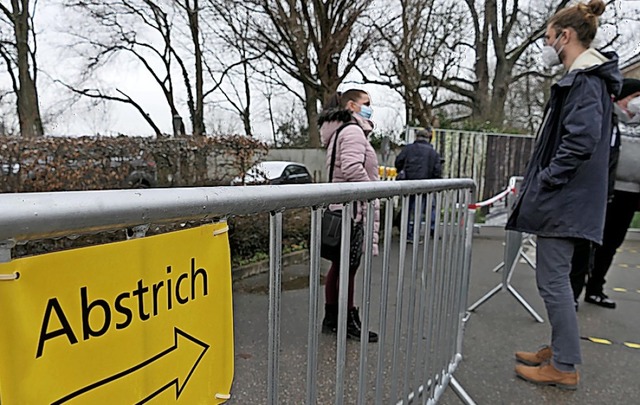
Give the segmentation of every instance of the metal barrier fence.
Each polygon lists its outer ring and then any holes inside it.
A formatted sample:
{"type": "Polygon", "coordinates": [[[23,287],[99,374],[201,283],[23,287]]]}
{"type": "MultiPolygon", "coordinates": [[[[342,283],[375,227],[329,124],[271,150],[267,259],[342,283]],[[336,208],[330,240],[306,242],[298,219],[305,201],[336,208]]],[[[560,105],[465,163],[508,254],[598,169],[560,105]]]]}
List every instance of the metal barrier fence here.
{"type": "MultiPolygon", "coordinates": [[[[323,211],[329,204],[344,204],[343,216],[341,268],[347,268],[349,239],[350,207],[357,201],[365,201],[367,217],[373,219],[376,200],[382,201],[381,260],[372,257],[374,222],[366,221],[362,276],[362,330],[368,331],[378,312],[379,343],[360,342],[358,362],[350,358],[357,355],[354,346],[347,344],[346,333],[348,271],[340,272],[339,323],[335,353],[335,386],[331,390],[336,404],[351,403],[435,404],[449,385],[466,404],[474,403],[453,376],[462,358],[462,343],[466,313],[474,216],[475,184],[471,179],[439,180],[301,185],[100,191],[17,194],[0,194],[3,212],[0,222],[0,262],[11,261],[11,247],[21,241],[134,227],[151,223],[164,223],[270,212],[270,253],[266,403],[270,404],[291,403],[280,396],[282,356],[281,350],[282,250],[282,214],[284,210],[309,206],[311,213],[307,354],[305,403],[326,403],[319,400],[320,391],[328,388],[318,384],[317,377],[320,368],[325,366],[318,361],[321,220],[323,211]],[[437,212],[433,232],[414,232],[413,245],[407,243],[409,195],[416,195],[414,215],[423,212],[426,218],[431,218],[431,209],[437,212]],[[393,197],[402,197],[402,221],[399,240],[392,238],[393,197]],[[357,373],[357,392],[345,393],[347,373],[357,373]],[[380,291],[371,291],[372,277],[380,277],[380,291]],[[392,254],[394,243],[399,251],[398,257],[392,254]],[[369,355],[371,350],[376,352],[376,362],[369,355]]],[[[251,403],[264,402],[264,398],[253,397],[251,403]]],[[[244,320],[234,319],[236,325],[244,320]]]]}

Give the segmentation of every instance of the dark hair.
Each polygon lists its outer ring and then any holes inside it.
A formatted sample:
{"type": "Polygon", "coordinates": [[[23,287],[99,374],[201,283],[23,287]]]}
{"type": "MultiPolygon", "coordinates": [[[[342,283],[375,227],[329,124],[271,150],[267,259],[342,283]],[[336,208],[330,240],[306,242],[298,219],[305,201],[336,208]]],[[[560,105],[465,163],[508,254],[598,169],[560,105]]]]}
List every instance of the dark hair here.
{"type": "Polygon", "coordinates": [[[366,91],[358,89],[351,89],[344,92],[337,92],[332,95],[329,99],[324,107],[325,110],[327,110],[339,108],[344,109],[349,101],[353,101],[355,102],[362,98],[365,95],[369,95],[366,91]]]}
{"type": "Polygon", "coordinates": [[[415,135],[416,137],[420,137],[430,139],[432,138],[432,133],[431,128],[426,128],[422,129],[416,130],[415,135]]]}
{"type": "Polygon", "coordinates": [[[576,32],[579,40],[584,47],[589,47],[595,37],[598,27],[598,17],[604,13],[606,5],[602,0],[590,0],[588,4],[580,3],[570,7],[560,10],[549,20],[549,24],[556,30],[556,34],[559,35],[561,30],[567,28],[573,28],[576,32]]]}

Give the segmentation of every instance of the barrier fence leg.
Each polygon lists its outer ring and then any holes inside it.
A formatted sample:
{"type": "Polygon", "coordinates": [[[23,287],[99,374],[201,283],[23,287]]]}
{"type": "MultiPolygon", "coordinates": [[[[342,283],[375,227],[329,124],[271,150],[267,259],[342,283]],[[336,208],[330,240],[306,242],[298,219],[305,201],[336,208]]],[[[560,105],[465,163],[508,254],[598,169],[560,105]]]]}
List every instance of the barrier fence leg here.
{"type": "Polygon", "coordinates": [[[468,308],[468,311],[473,311],[485,302],[487,301],[501,290],[502,290],[503,284],[504,283],[500,283],[490,291],[484,296],[477,301],[468,308]]]}
{"type": "Polygon", "coordinates": [[[508,290],[525,309],[526,310],[531,314],[534,319],[540,323],[544,323],[544,321],[540,316],[528,303],[517,291],[517,290],[510,285],[507,286],[508,290]]]}
{"type": "Polygon", "coordinates": [[[497,266],[492,269],[492,272],[497,272],[501,270],[504,266],[504,262],[502,262],[497,265],[497,266]]]}
{"type": "Polygon", "coordinates": [[[452,389],[462,402],[468,405],[474,405],[476,404],[454,377],[452,376],[449,383],[452,389]]]}
{"type": "MultiPolygon", "coordinates": [[[[473,311],[487,301],[501,290],[505,290],[511,293],[514,297],[537,322],[544,323],[544,321],[531,306],[517,291],[510,283],[514,271],[519,257],[523,257],[531,267],[535,269],[535,266],[529,258],[523,253],[523,240],[522,233],[513,231],[506,231],[506,238],[504,260],[502,264],[492,270],[495,271],[501,267],[504,268],[502,282],[469,307],[467,311],[473,311]]],[[[533,244],[528,236],[527,241],[533,244]]]]}

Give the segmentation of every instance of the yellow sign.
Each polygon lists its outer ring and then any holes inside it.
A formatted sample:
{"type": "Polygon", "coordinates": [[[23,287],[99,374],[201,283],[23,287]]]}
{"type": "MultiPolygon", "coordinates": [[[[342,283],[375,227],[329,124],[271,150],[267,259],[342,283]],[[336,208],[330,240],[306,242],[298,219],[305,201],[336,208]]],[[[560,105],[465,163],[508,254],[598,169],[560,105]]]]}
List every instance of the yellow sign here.
{"type": "Polygon", "coordinates": [[[24,258],[0,264],[0,275],[19,273],[19,279],[9,281],[0,280],[0,401],[1,405],[44,404],[136,404],[140,403],[177,404],[219,404],[228,398],[233,377],[233,324],[229,246],[226,223],[222,223],[139,239],[24,258]]]}

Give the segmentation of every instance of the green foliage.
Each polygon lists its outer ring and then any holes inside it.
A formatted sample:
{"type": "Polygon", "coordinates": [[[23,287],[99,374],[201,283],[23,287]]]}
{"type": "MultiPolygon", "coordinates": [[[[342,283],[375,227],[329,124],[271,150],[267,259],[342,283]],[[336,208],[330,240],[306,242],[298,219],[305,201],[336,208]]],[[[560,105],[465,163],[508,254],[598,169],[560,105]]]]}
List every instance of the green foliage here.
{"type": "Polygon", "coordinates": [[[636,212],[631,223],[630,228],[639,229],[640,229],[640,212],[636,212]]]}

